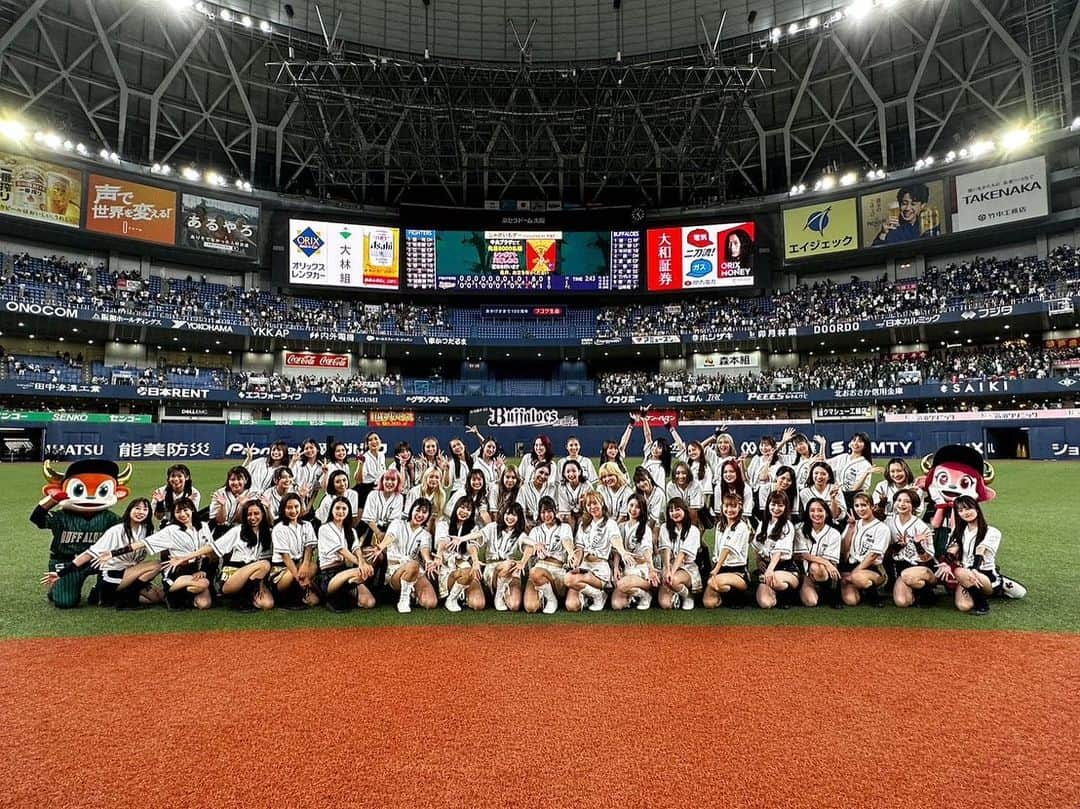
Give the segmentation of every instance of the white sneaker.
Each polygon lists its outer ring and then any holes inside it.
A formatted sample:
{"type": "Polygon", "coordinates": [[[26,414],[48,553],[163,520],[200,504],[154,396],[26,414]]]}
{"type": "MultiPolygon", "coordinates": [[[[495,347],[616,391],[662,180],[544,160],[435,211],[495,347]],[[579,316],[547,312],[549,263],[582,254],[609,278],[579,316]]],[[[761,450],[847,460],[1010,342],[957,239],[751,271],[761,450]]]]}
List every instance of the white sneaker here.
{"type": "Polygon", "coordinates": [[[510,579],[502,579],[498,583],[494,597],[494,608],[498,611],[507,611],[508,609],[505,598],[510,585],[510,579]]]}
{"type": "Polygon", "coordinates": [[[682,600],[678,593],[673,593],[671,600],[671,609],[679,609],[682,600]]]}
{"type": "Polygon", "coordinates": [[[694,601],[693,596],[689,594],[681,598],[681,609],[685,611],[689,611],[694,609],[695,605],[694,601]]]}
{"type": "Polygon", "coordinates": [[[593,599],[588,608],[591,611],[603,611],[607,597],[606,591],[601,590],[594,600],[593,599]]]}
{"type": "Polygon", "coordinates": [[[642,595],[636,601],[635,608],[639,610],[647,610],[651,608],[652,594],[647,591],[642,591],[642,595]]]}
{"type": "Polygon", "coordinates": [[[1002,577],[1003,581],[1002,586],[1002,592],[1004,596],[1013,599],[1021,599],[1025,597],[1027,593],[1026,588],[1020,583],[1007,577],[1002,577]]]}
{"type": "Polygon", "coordinates": [[[590,608],[590,605],[592,600],[583,589],[583,590],[578,591],[579,595],[579,599],[581,606],[582,610],[590,608]]]}
{"type": "Polygon", "coordinates": [[[398,613],[411,613],[411,595],[415,584],[401,581],[401,589],[397,606],[398,613]]]}
{"type": "Polygon", "coordinates": [[[538,591],[541,599],[542,607],[543,614],[552,614],[556,612],[558,607],[558,601],[551,584],[544,584],[538,591]]]}

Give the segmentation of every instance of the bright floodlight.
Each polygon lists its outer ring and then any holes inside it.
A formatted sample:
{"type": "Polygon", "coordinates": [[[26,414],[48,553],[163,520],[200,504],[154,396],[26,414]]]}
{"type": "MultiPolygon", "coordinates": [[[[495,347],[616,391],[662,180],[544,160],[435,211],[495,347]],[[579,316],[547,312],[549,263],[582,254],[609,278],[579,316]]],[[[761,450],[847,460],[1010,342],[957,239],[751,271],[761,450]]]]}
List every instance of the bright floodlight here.
{"type": "Polygon", "coordinates": [[[793,36],[799,32],[799,27],[797,23],[792,23],[788,29],[788,35],[793,36]]]}
{"type": "Polygon", "coordinates": [[[773,28],[770,34],[770,40],[774,43],[778,42],[782,36],[782,32],[780,28],[773,28]]]}
{"type": "Polygon", "coordinates": [[[181,174],[183,178],[192,182],[196,182],[200,179],[201,175],[199,171],[192,167],[183,167],[181,170],[181,174]]]}
{"type": "Polygon", "coordinates": [[[1080,131],[1080,116],[1074,118],[1071,124],[1070,129],[1073,131],[1080,131]]]}
{"type": "Polygon", "coordinates": [[[232,17],[232,12],[228,9],[222,9],[220,12],[220,18],[226,22],[231,21],[232,17]]]}
{"type": "Polygon", "coordinates": [[[821,181],[821,186],[822,190],[828,191],[835,187],[836,183],[836,179],[831,175],[825,175],[821,181]]]}
{"type": "Polygon", "coordinates": [[[1015,150],[1023,147],[1031,140],[1031,132],[1025,128],[1017,128],[1007,131],[1002,137],[1002,147],[1007,151],[1015,150]]]}
{"type": "Polygon", "coordinates": [[[51,149],[58,149],[62,144],[62,140],[58,134],[50,131],[45,133],[43,140],[44,144],[51,149]]]}
{"type": "Polygon", "coordinates": [[[272,30],[272,25],[267,21],[264,20],[259,22],[259,29],[264,33],[270,33],[272,30]]]}
{"type": "Polygon", "coordinates": [[[246,28],[250,28],[252,25],[252,21],[251,16],[243,15],[240,20],[241,25],[246,28]]]}
{"type": "Polygon", "coordinates": [[[20,121],[12,119],[0,119],[0,135],[9,140],[16,142],[20,142],[26,138],[28,133],[27,129],[20,121]]]}
{"type": "Polygon", "coordinates": [[[857,176],[855,172],[848,172],[841,176],[840,181],[841,186],[848,186],[854,184],[857,180],[857,176]]]}
{"type": "Polygon", "coordinates": [[[809,19],[807,23],[808,30],[814,30],[819,27],[820,21],[818,17],[814,16],[809,19]]]}
{"type": "Polygon", "coordinates": [[[972,157],[977,158],[992,151],[994,148],[994,143],[990,140],[980,140],[974,142],[970,145],[968,150],[972,157]]]}
{"type": "Polygon", "coordinates": [[[845,13],[850,17],[859,22],[866,18],[873,9],[873,5],[872,0],[856,0],[848,6],[845,13]]]}

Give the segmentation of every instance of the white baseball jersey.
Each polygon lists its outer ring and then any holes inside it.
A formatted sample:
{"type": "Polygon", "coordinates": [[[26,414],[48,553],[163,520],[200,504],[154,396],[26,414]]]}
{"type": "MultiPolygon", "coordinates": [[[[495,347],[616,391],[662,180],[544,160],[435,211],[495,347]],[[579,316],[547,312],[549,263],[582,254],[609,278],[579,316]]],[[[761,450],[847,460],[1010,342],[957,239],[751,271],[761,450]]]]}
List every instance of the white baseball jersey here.
{"type": "Polygon", "coordinates": [[[848,561],[853,564],[859,564],[870,555],[876,555],[883,558],[888,549],[891,539],[889,528],[881,520],[874,519],[869,523],[860,522],[856,524],[854,533],[849,551],[848,561]]]}
{"type": "Polygon", "coordinates": [[[238,509],[242,498],[252,499],[255,493],[251,490],[246,490],[239,495],[233,495],[226,486],[215,491],[214,496],[209,507],[209,521],[216,524],[218,515],[224,512],[225,518],[222,524],[226,524],[236,521],[238,509]],[[224,508],[218,502],[218,495],[224,496],[224,508]]]}
{"type": "Polygon", "coordinates": [[[724,566],[734,566],[745,567],[748,562],[749,546],[752,532],[749,524],[741,518],[737,523],[726,527],[723,531],[719,531],[715,538],[715,551],[713,555],[713,563],[717,562],[722,551],[726,549],[728,553],[724,562],[724,566]]]}
{"type": "Polygon", "coordinates": [[[697,554],[700,548],[701,538],[699,529],[695,526],[689,525],[685,532],[681,532],[676,529],[675,536],[670,535],[666,524],[660,526],[658,541],[658,550],[669,550],[672,564],[676,563],[679,553],[683,554],[684,558],[681,568],[686,568],[694,565],[697,554]]]}
{"type": "Polygon", "coordinates": [[[875,506],[884,499],[885,507],[884,505],[886,516],[893,515],[893,499],[897,493],[905,488],[909,489],[915,493],[915,500],[912,512],[917,513],[921,510],[921,494],[915,489],[913,484],[906,487],[898,487],[889,480],[882,480],[877,483],[873,490],[872,499],[875,506]]]}
{"type": "Polygon", "coordinates": [[[326,522],[320,526],[317,537],[318,561],[319,567],[324,569],[340,565],[345,561],[341,553],[342,550],[349,550],[348,538],[344,529],[339,527],[332,522],[326,522]]]}
{"type": "Polygon", "coordinates": [[[564,482],[560,482],[557,487],[557,511],[561,514],[580,514],[582,509],[581,498],[592,489],[591,485],[584,482],[580,483],[575,487],[571,487],[564,482]]]}
{"type": "Polygon", "coordinates": [[[247,543],[241,534],[243,527],[238,525],[232,528],[216,539],[211,542],[215,552],[222,559],[229,557],[230,564],[237,565],[244,565],[264,559],[269,559],[272,551],[264,551],[257,540],[253,547],[247,543]]]}
{"type": "Polygon", "coordinates": [[[386,470],[386,452],[381,450],[374,454],[366,450],[362,457],[362,461],[359,474],[361,479],[361,483],[370,484],[375,484],[386,470]]]}
{"type": "Polygon", "coordinates": [[[209,528],[204,524],[199,530],[192,527],[185,529],[177,523],[173,523],[155,533],[148,536],[143,540],[149,553],[160,553],[166,551],[179,556],[185,556],[191,554],[212,543],[212,538],[209,528]]]}
{"type": "MultiPolygon", "coordinates": [[[[749,484],[744,483],[742,491],[737,493],[742,498],[742,510],[743,516],[751,516],[755,503],[753,491],[749,484]]],[[[713,511],[718,514],[722,513],[722,500],[724,495],[723,482],[719,482],[715,487],[713,501],[713,511]]]]}
{"type": "Polygon", "coordinates": [[[653,540],[653,533],[650,526],[646,524],[639,540],[638,535],[639,524],[634,521],[628,521],[619,525],[625,550],[634,557],[623,561],[625,565],[647,564],[651,562],[654,553],[653,540]]]}
{"type": "Polygon", "coordinates": [[[536,523],[539,519],[539,502],[541,498],[546,496],[554,499],[557,495],[557,490],[554,484],[547,484],[538,491],[531,482],[523,485],[518,491],[517,501],[522,507],[528,520],[536,523]]]}
{"type": "Polygon", "coordinates": [[[696,509],[700,509],[704,503],[702,490],[697,481],[692,479],[689,484],[685,489],[681,488],[673,481],[667,484],[664,490],[666,497],[668,501],[676,497],[680,497],[685,501],[688,508],[696,509]]]}
{"type": "Polygon", "coordinates": [[[647,444],[645,450],[646,459],[640,464],[650,475],[656,485],[662,489],[667,485],[667,480],[666,473],[660,460],[655,458],[648,457],[649,447],[647,444]]]}
{"type": "Polygon", "coordinates": [[[301,559],[306,548],[318,546],[318,540],[313,527],[310,522],[303,521],[292,525],[281,523],[276,524],[272,531],[273,548],[272,563],[283,563],[285,555],[294,560],[301,559]]]}
{"type": "Polygon", "coordinates": [[[962,541],[962,566],[971,568],[975,566],[975,556],[980,554],[983,558],[980,570],[987,571],[996,571],[996,555],[999,550],[1002,537],[1000,531],[992,526],[988,526],[985,536],[981,542],[977,542],[977,529],[970,525],[965,528],[962,541]]]}
{"type": "Polygon", "coordinates": [[[432,540],[431,535],[424,526],[415,529],[404,517],[394,521],[388,528],[386,532],[386,538],[391,540],[386,552],[388,562],[397,563],[420,559],[421,550],[424,546],[430,549],[432,540]]]}
{"type": "MultiPolygon", "coordinates": [[[[315,514],[320,523],[324,523],[330,521],[330,511],[333,501],[337,496],[327,492],[324,496],[315,514]]],[[[350,504],[352,516],[355,517],[359,515],[358,499],[359,501],[358,493],[354,490],[350,488],[342,495],[350,504]]]]}
{"type": "Polygon", "coordinates": [[[629,499],[633,495],[633,490],[627,486],[623,486],[613,492],[610,487],[602,486],[598,490],[607,508],[610,518],[617,519],[626,514],[626,506],[629,499]]]}
{"type": "Polygon", "coordinates": [[[550,526],[541,523],[536,525],[528,535],[528,539],[523,539],[524,544],[534,546],[534,559],[560,565],[566,564],[567,559],[566,546],[572,546],[573,539],[570,526],[564,523],[556,523],[550,526]]]}
{"type": "MultiPolygon", "coordinates": [[[[125,526],[122,522],[107,529],[87,551],[96,560],[103,553],[107,551],[113,551],[135,542],[143,541],[147,535],[146,527],[141,525],[134,530],[129,538],[125,530],[125,526]]],[[[118,556],[113,556],[102,566],[102,575],[106,580],[114,582],[122,580],[123,571],[138,564],[146,558],[146,549],[140,549],[118,556]]]]}
{"type": "Polygon", "coordinates": [[[481,546],[484,551],[485,562],[489,563],[505,561],[519,556],[522,540],[526,536],[524,532],[518,533],[500,528],[497,522],[491,522],[481,530],[482,535],[481,546]]]}
{"type": "Polygon", "coordinates": [[[584,549],[585,557],[592,556],[602,561],[607,561],[611,554],[613,541],[620,536],[618,524],[613,517],[590,520],[589,524],[580,526],[575,539],[575,547],[584,549]]]}
{"type": "MultiPolygon", "coordinates": [[[[855,485],[859,478],[873,466],[864,456],[854,456],[848,452],[829,458],[828,462],[833,469],[837,483],[839,483],[841,490],[850,492],[855,490],[855,485]]],[[[862,491],[870,491],[871,475],[866,475],[861,487],[862,491]]]]}
{"type": "Polygon", "coordinates": [[[773,555],[778,553],[781,561],[786,561],[791,559],[794,553],[795,528],[789,519],[785,521],[777,539],[773,537],[776,521],[770,518],[765,527],[765,538],[763,542],[760,533],[755,536],[752,543],[758,557],[759,564],[763,567],[770,563],[773,555]]]}
{"type": "Polygon", "coordinates": [[[932,536],[923,543],[928,553],[933,553],[933,545],[932,532],[925,522],[913,515],[909,519],[906,523],[902,523],[898,515],[894,514],[887,518],[886,523],[890,532],[891,541],[900,545],[895,554],[896,560],[910,564],[920,564],[919,553],[915,546],[916,539],[921,534],[929,532],[932,536]]]}
{"type": "Polygon", "coordinates": [[[388,497],[384,497],[382,492],[374,490],[368,494],[363,507],[363,514],[362,518],[364,522],[380,525],[386,525],[402,517],[404,513],[404,495],[400,493],[393,493],[388,497]]]}
{"type": "Polygon", "coordinates": [[[808,534],[804,527],[800,527],[795,538],[794,553],[802,554],[824,558],[835,564],[839,563],[841,548],[842,536],[834,527],[826,523],[820,531],[811,529],[808,534]]]}

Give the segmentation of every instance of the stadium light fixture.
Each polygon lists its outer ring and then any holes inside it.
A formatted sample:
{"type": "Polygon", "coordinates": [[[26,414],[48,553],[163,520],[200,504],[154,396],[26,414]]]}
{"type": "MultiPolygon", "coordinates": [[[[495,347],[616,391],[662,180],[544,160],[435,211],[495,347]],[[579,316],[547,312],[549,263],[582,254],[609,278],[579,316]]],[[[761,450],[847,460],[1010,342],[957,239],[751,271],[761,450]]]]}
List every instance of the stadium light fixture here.
{"type": "Polygon", "coordinates": [[[115,152],[111,152],[107,158],[112,162],[117,163],[121,162],[120,156],[115,152]]]}
{"type": "Polygon", "coordinates": [[[240,23],[244,28],[251,28],[253,24],[252,18],[247,15],[241,16],[240,23]]]}
{"type": "Polygon", "coordinates": [[[869,0],[856,0],[846,8],[846,15],[859,23],[868,16],[873,9],[873,3],[869,0]]]}
{"type": "Polygon", "coordinates": [[[1025,127],[1019,127],[1007,131],[1002,135],[1001,142],[1002,148],[1006,151],[1013,151],[1022,148],[1030,142],[1032,136],[1030,130],[1025,127]]]}
{"type": "Polygon", "coordinates": [[[1080,115],[1079,117],[1074,118],[1070,126],[1071,131],[1080,131],[1080,115]]]}
{"type": "Polygon", "coordinates": [[[109,153],[107,149],[102,148],[98,153],[99,157],[103,160],[108,160],[109,156],[109,153]]]}
{"type": "Polygon", "coordinates": [[[60,148],[62,144],[62,141],[59,135],[51,131],[49,131],[43,134],[42,142],[49,148],[55,150],[60,148]]]}
{"type": "Polygon", "coordinates": [[[800,31],[799,25],[796,23],[792,23],[788,28],[787,32],[789,36],[793,36],[800,31]]]}
{"type": "Polygon", "coordinates": [[[855,172],[848,172],[841,176],[840,181],[841,186],[849,186],[854,184],[857,180],[857,176],[855,172]]]}
{"type": "Polygon", "coordinates": [[[185,179],[192,182],[198,182],[201,177],[201,173],[193,167],[188,166],[181,169],[181,176],[185,179]]]}
{"type": "Polygon", "coordinates": [[[835,187],[836,183],[836,178],[831,175],[825,175],[821,181],[821,186],[822,190],[828,191],[835,187]]]}
{"type": "Polygon", "coordinates": [[[20,121],[10,118],[0,119],[0,135],[6,139],[17,143],[22,141],[27,137],[28,131],[24,124],[20,121]]]}
{"type": "Polygon", "coordinates": [[[974,158],[980,157],[990,152],[996,147],[992,140],[978,140],[969,145],[968,150],[969,154],[974,158]]]}
{"type": "Polygon", "coordinates": [[[272,33],[272,26],[268,21],[262,20],[259,24],[259,30],[264,33],[268,34],[272,33]]]}
{"type": "Polygon", "coordinates": [[[810,18],[807,22],[807,29],[812,31],[817,29],[820,24],[819,17],[815,16],[810,18]]]}
{"type": "Polygon", "coordinates": [[[75,145],[75,151],[79,154],[83,156],[88,156],[88,152],[87,147],[82,143],[80,142],[75,145]]]}
{"type": "Polygon", "coordinates": [[[232,12],[228,9],[222,9],[219,13],[219,17],[224,21],[229,22],[232,20],[232,12]]]}
{"type": "Polygon", "coordinates": [[[782,35],[781,29],[777,27],[772,29],[769,38],[772,43],[775,44],[779,42],[782,35]]]}
{"type": "Polygon", "coordinates": [[[957,155],[955,151],[951,150],[945,155],[945,163],[951,163],[956,159],[957,155]]]}

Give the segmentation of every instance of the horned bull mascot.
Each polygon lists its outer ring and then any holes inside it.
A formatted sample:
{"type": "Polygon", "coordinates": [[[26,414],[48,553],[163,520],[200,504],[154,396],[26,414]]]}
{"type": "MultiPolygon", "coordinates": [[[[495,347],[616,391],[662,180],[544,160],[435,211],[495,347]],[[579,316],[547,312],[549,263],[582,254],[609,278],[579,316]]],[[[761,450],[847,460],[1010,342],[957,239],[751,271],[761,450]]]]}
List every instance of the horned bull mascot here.
{"type": "MultiPolygon", "coordinates": [[[[76,559],[84,554],[109,529],[122,521],[111,509],[131,493],[126,485],[133,473],[130,463],[122,469],[113,461],[97,459],[75,461],[63,472],[58,471],[49,460],[43,463],[43,472],[47,482],[41,491],[44,496],[30,515],[30,521],[39,528],[52,532],[47,575],[42,579],[50,585],[49,598],[57,608],[70,608],[79,605],[83,583],[93,572],[90,565],[76,565],[76,559]]],[[[94,601],[93,589],[89,600],[94,601]]]]}
{"type": "MultiPolygon", "coordinates": [[[[924,457],[921,464],[924,475],[915,481],[916,487],[925,493],[926,511],[924,519],[934,532],[935,555],[938,561],[937,575],[949,589],[956,587],[955,573],[960,561],[949,551],[958,520],[955,502],[962,497],[981,503],[993,500],[998,493],[988,485],[995,480],[996,474],[993,466],[985,461],[980,451],[965,445],[951,444],[942,447],[932,454],[924,457]]],[[[1000,583],[995,588],[995,593],[1014,599],[1024,598],[1027,589],[1016,580],[1000,575],[1000,583]]]]}

